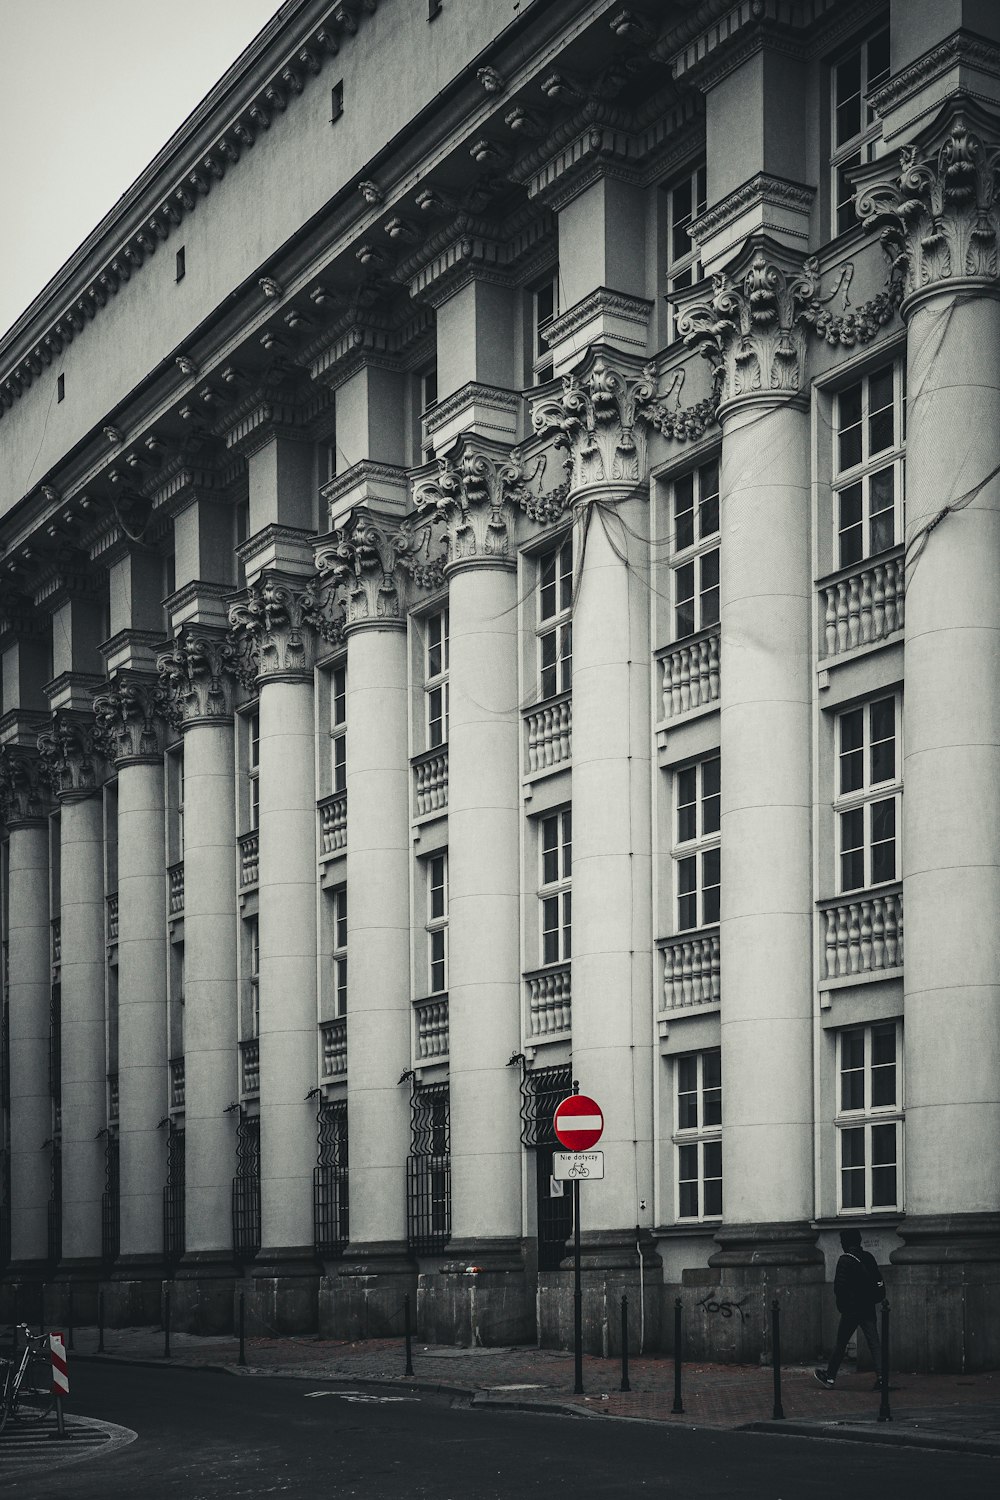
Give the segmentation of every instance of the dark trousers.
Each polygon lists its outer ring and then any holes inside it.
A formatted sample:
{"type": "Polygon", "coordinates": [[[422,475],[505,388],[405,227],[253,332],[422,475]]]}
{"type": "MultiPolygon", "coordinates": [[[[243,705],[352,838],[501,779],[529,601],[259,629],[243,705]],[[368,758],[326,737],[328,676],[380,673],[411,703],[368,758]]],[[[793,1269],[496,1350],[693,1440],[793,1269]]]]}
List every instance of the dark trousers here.
{"type": "Polygon", "coordinates": [[[841,1314],[835,1348],[827,1369],[827,1374],[830,1379],[835,1378],[847,1346],[856,1329],[860,1328],[868,1345],[876,1374],[881,1376],[881,1353],[878,1331],[874,1309],[861,1312],[855,1311],[841,1314]]]}

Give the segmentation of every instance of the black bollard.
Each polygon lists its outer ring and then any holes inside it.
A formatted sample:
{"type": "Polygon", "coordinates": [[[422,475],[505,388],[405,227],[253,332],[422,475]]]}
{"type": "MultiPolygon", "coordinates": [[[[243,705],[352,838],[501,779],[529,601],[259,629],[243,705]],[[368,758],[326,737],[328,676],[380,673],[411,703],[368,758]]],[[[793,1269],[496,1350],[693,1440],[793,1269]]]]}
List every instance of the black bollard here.
{"type": "Polygon", "coordinates": [[[889,1327],[890,1307],[888,1302],[884,1300],[882,1304],[881,1331],[880,1405],[877,1419],[879,1423],[892,1421],[889,1399],[889,1327]]]}
{"type": "Polygon", "coordinates": [[[164,1359],[169,1359],[171,1355],[170,1344],[170,1287],[168,1282],[163,1285],[163,1303],[164,1359]]]}
{"type": "Polygon", "coordinates": [[[98,1333],[98,1340],[97,1353],[105,1353],[104,1338],[103,1293],[103,1289],[99,1289],[97,1303],[98,1333]]]}
{"type": "Polygon", "coordinates": [[[628,1369],[629,1352],[628,1343],[628,1298],[624,1294],[621,1299],[621,1372],[620,1391],[627,1392],[631,1391],[628,1369]]]}
{"type": "Polygon", "coordinates": [[[74,1289],[72,1279],[68,1284],[68,1324],[67,1347],[68,1352],[74,1351],[74,1289]]]}
{"type": "Polygon", "coordinates": [[[780,1340],[780,1304],[776,1297],[772,1302],[772,1349],[774,1397],[772,1419],[784,1419],[781,1397],[780,1340]]]}
{"type": "Polygon", "coordinates": [[[245,1345],[245,1295],[242,1291],[239,1296],[239,1351],[238,1362],[239,1366],[246,1366],[245,1345]]]}
{"type": "Polygon", "coordinates": [[[406,1362],[404,1374],[410,1377],[414,1375],[412,1360],[412,1346],[410,1300],[408,1293],[404,1297],[404,1329],[406,1362]]]}
{"type": "Polygon", "coordinates": [[[675,1299],[674,1334],[674,1402],[671,1410],[673,1414],[683,1414],[684,1410],[682,1399],[681,1381],[682,1377],[682,1352],[681,1348],[682,1330],[681,1322],[682,1312],[682,1301],[679,1297],[675,1299]]]}

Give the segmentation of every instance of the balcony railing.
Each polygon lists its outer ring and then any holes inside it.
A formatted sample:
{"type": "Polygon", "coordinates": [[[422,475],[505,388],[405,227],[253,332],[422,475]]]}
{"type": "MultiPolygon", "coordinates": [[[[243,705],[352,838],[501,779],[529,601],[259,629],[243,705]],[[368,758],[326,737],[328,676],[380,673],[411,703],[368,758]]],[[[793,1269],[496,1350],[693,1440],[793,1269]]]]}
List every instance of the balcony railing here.
{"type": "Polygon", "coordinates": [[[835,575],[820,585],[825,641],[824,657],[832,657],[858,647],[887,639],[903,629],[905,581],[904,555],[902,549],[879,562],[869,562],[851,571],[835,575]]]}
{"type": "Polygon", "coordinates": [[[345,850],[347,843],[347,792],[338,792],[319,801],[320,820],[321,858],[328,858],[345,850]]]}
{"type": "Polygon", "coordinates": [[[819,904],[823,926],[823,979],[832,980],[886,970],[894,970],[903,967],[903,898],[901,885],[875,893],[862,891],[850,898],[841,898],[819,904]]]}
{"type": "Polygon", "coordinates": [[[170,1105],[172,1109],[183,1109],[185,1105],[185,1061],[183,1056],[169,1059],[170,1079],[170,1105]]]}
{"type": "Polygon", "coordinates": [[[412,763],[414,775],[416,813],[418,817],[445,810],[448,802],[448,750],[445,745],[415,757],[412,763]]]}
{"type": "Polygon", "coordinates": [[[322,1047],[322,1075],[324,1080],[347,1077],[347,1025],[346,1016],[320,1024],[322,1047]]]}
{"type": "Polygon", "coordinates": [[[527,744],[527,773],[531,774],[570,761],[572,752],[572,698],[570,694],[564,694],[527,711],[525,717],[527,744]]]}
{"type": "Polygon", "coordinates": [[[423,1061],[446,1057],[449,1049],[449,1012],[447,995],[439,995],[416,1001],[414,1007],[416,1018],[416,1056],[419,1061],[423,1061]]]}
{"type": "Polygon", "coordinates": [[[528,1036],[533,1037],[568,1033],[571,1027],[571,1007],[570,964],[566,963],[524,975],[528,990],[528,1036]]]}
{"type": "Polygon", "coordinates": [[[118,941],[119,925],[119,901],[118,892],[107,895],[107,942],[112,943],[118,941]]]}
{"type": "Polygon", "coordinates": [[[720,1000],[720,945],[719,928],[715,927],[673,937],[660,944],[663,960],[663,987],[660,1010],[669,1010],[706,1004],[718,1004],[720,1000]]]}
{"type": "Polygon", "coordinates": [[[259,1093],[260,1081],[259,1058],[259,1040],[254,1038],[245,1040],[240,1042],[241,1065],[241,1081],[242,1093],[244,1097],[255,1096],[259,1093]]]}
{"type": "Polygon", "coordinates": [[[678,644],[659,654],[661,672],[662,718],[666,720],[718,701],[720,689],[720,636],[717,629],[710,633],[678,644]]]}
{"type": "Polygon", "coordinates": [[[182,914],[184,909],[184,866],[182,861],[168,867],[168,879],[169,885],[168,908],[170,916],[176,916],[182,914]]]}
{"type": "Polygon", "coordinates": [[[119,1118],[119,1074],[107,1074],[108,1088],[108,1113],[109,1123],[116,1123],[119,1118]]]}
{"type": "Polygon", "coordinates": [[[259,872],[259,835],[256,829],[239,836],[239,885],[241,890],[252,888],[258,886],[259,872]]]}
{"type": "Polygon", "coordinates": [[[51,939],[52,963],[55,965],[61,963],[61,920],[57,918],[52,920],[51,925],[51,939]]]}

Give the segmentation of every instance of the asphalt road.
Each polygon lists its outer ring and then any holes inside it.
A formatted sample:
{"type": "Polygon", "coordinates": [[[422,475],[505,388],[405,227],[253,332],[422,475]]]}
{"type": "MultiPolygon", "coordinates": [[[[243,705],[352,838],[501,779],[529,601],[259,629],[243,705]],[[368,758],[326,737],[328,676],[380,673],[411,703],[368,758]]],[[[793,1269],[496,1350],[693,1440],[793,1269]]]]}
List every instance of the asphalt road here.
{"type": "Polygon", "coordinates": [[[286,1378],[243,1378],[181,1370],[97,1366],[78,1361],[73,1366],[73,1411],[135,1428],[139,1440],[107,1457],[90,1458],[51,1473],[5,1478],[0,1457],[0,1492],[8,1500],[237,1500],[273,1496],[296,1500],[493,1500],[497,1497],[630,1497],[644,1495],[751,1500],[881,1500],[897,1495],[919,1500],[952,1496],[980,1500],[999,1492],[1000,1459],[827,1440],[682,1429],[657,1424],[468,1408],[467,1400],[415,1392],[407,1399],[384,1399],[399,1393],[286,1378]]]}

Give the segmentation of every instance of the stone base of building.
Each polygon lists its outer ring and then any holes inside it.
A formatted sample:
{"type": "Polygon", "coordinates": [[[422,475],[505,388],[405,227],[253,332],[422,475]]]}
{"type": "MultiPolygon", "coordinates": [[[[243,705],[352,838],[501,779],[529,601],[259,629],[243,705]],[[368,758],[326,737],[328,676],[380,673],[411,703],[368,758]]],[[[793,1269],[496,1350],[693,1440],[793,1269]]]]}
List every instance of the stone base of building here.
{"type": "MultiPolygon", "coordinates": [[[[628,1297],[629,1348],[635,1353],[640,1348],[640,1336],[646,1350],[660,1347],[663,1300],[662,1263],[654,1245],[645,1230],[637,1237],[634,1231],[584,1232],[581,1237],[581,1273],[583,1348],[586,1353],[614,1358],[621,1353],[621,1298],[628,1297]]],[[[537,1338],[540,1346],[567,1349],[574,1345],[574,1275],[572,1254],[563,1261],[558,1271],[539,1272],[537,1291],[537,1338]]]]}
{"type": "Polygon", "coordinates": [[[350,1245],[334,1274],[324,1277],[320,1293],[319,1330],[321,1336],[354,1340],[384,1337],[402,1337],[404,1329],[404,1296],[410,1295],[413,1329],[416,1333],[417,1267],[403,1244],[390,1242],[380,1244],[350,1245]]]}
{"type": "Polygon", "coordinates": [[[104,1324],[109,1327],[127,1327],[160,1325],[163,1318],[163,1287],[167,1272],[163,1260],[140,1256],[122,1256],[115,1264],[111,1279],[102,1283],[104,1324]]]}
{"type": "Polygon", "coordinates": [[[9,1263],[5,1269],[3,1282],[0,1286],[0,1320],[9,1323],[25,1322],[41,1325],[44,1319],[43,1299],[45,1278],[51,1274],[47,1262],[19,1261],[9,1263]]]}
{"type": "Polygon", "coordinates": [[[44,1290],[44,1318],[47,1326],[62,1328],[96,1324],[98,1320],[98,1301],[100,1285],[105,1268],[100,1258],[86,1259],[65,1259],[60,1263],[54,1279],[46,1283],[44,1290]]]}
{"type": "Polygon", "coordinates": [[[535,1342],[535,1300],[527,1279],[523,1245],[519,1239],[493,1241],[453,1240],[447,1247],[448,1261],[433,1269],[419,1271],[416,1299],[416,1329],[420,1338],[429,1342],[491,1347],[535,1342]]]}
{"type": "Polygon", "coordinates": [[[237,1279],[237,1270],[230,1252],[223,1251],[186,1253],[176,1270],[171,1290],[171,1324],[178,1331],[205,1335],[233,1333],[234,1329],[234,1296],[237,1279]]]}
{"type": "Polygon", "coordinates": [[[890,1255],[891,1266],[885,1274],[890,1311],[890,1361],[896,1368],[963,1373],[1000,1368],[1000,1214],[955,1215],[909,1217],[900,1221],[898,1232],[905,1243],[890,1255]]]}
{"type": "Polygon", "coordinates": [[[245,1297],[245,1328],[248,1336],[268,1337],[316,1333],[318,1324],[318,1302],[321,1270],[312,1247],[290,1247],[261,1250],[244,1280],[234,1282],[230,1327],[234,1327],[240,1291],[245,1297]]]}

